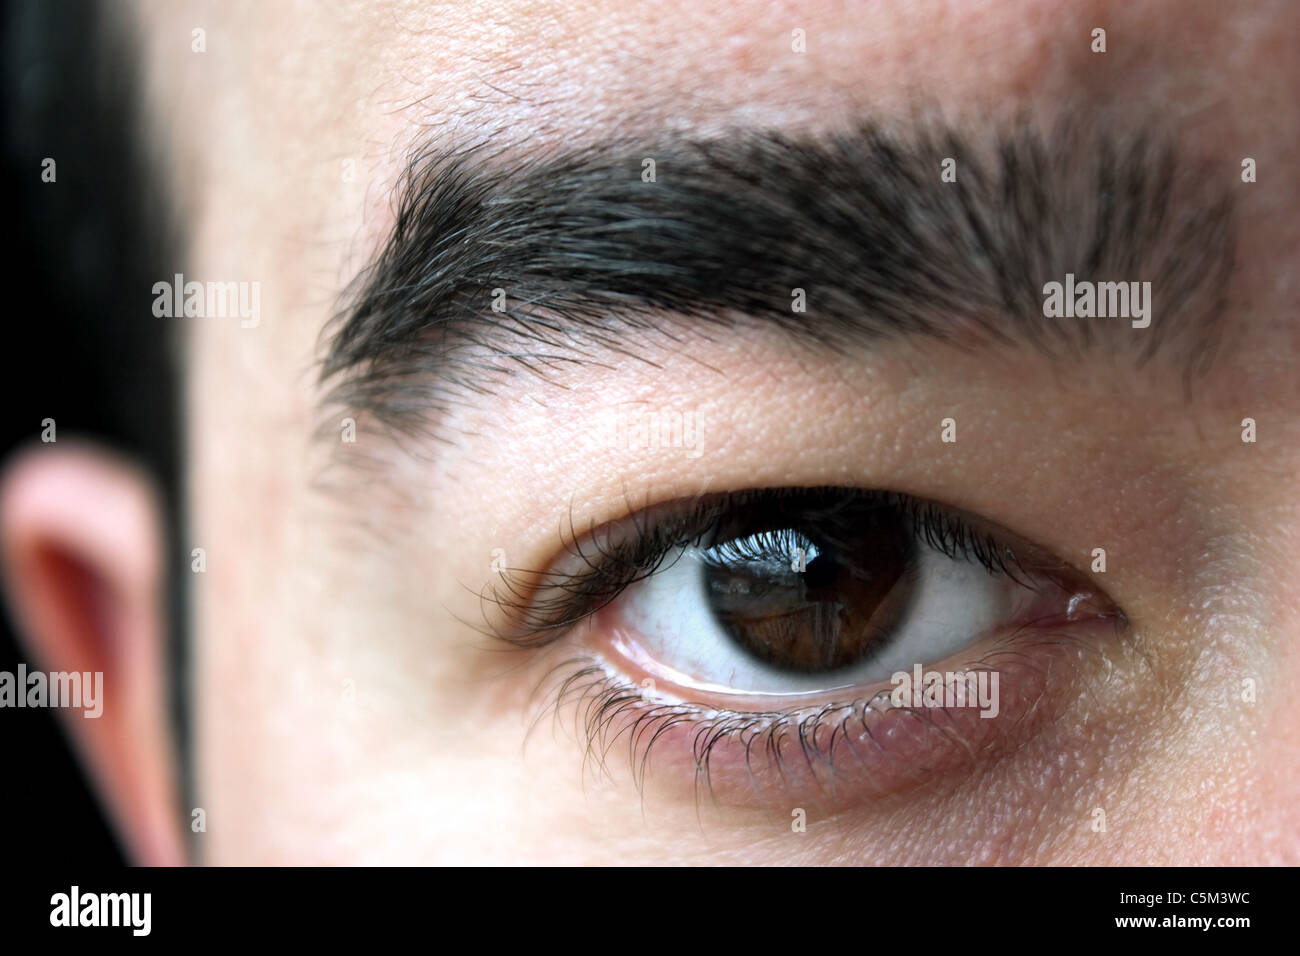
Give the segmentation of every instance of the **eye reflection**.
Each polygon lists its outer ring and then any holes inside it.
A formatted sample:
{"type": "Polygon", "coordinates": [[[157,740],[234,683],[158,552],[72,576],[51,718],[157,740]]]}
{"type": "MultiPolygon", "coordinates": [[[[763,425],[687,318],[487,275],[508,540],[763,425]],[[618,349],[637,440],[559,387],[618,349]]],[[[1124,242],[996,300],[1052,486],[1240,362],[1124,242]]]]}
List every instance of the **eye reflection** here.
{"type": "Polygon", "coordinates": [[[758,529],[702,550],[698,555],[710,610],[725,634],[744,650],[776,668],[806,673],[834,670],[856,663],[887,637],[908,605],[915,572],[915,546],[899,511],[872,507],[859,516],[862,524],[849,535],[814,518],[803,529],[758,529]]]}

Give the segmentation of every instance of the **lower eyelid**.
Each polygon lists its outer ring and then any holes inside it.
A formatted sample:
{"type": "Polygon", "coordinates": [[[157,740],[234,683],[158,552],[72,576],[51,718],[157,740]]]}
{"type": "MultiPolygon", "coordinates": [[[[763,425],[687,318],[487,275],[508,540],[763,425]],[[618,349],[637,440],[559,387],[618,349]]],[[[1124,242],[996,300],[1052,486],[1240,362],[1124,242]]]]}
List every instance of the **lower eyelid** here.
{"type": "Polygon", "coordinates": [[[924,672],[986,671],[998,674],[997,716],[981,717],[979,707],[893,707],[888,698],[890,687],[865,689],[856,699],[842,696],[791,712],[738,711],[659,697],[653,688],[644,688],[593,651],[555,667],[549,686],[551,708],[572,711],[585,740],[585,753],[613,772],[611,761],[629,758],[634,782],[657,793],[739,807],[784,807],[794,798],[807,807],[841,808],[918,787],[953,785],[976,768],[1018,749],[1042,727],[1056,719],[1081,689],[1078,673],[1103,640],[1114,639],[1120,619],[1098,618],[1066,628],[1021,629],[991,639],[947,661],[924,666],[924,672]]]}

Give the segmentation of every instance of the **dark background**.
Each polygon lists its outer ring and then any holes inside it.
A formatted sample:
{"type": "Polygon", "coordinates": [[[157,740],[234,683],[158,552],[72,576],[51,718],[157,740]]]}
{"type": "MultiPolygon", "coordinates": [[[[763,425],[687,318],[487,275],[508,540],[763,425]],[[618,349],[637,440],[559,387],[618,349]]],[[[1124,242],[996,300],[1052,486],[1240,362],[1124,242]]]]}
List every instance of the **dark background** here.
{"type": "MultiPolygon", "coordinates": [[[[180,256],[166,199],[149,169],[153,158],[139,129],[137,81],[130,68],[137,61],[120,27],[91,0],[0,0],[0,128],[9,241],[3,258],[8,309],[3,338],[4,365],[0,422],[0,464],[18,448],[39,442],[42,418],[55,418],[58,439],[89,438],[129,454],[153,472],[167,493],[175,530],[177,441],[170,327],[152,315],[152,283],[171,275],[180,256]],[[57,182],[41,181],[43,158],[57,162],[57,182]]],[[[0,806],[6,857],[95,865],[122,863],[121,850],[88,786],[52,710],[0,709],[0,742],[5,760],[0,806]]],[[[20,660],[37,667],[16,642],[8,608],[0,616],[0,670],[15,671],[20,660]]]]}

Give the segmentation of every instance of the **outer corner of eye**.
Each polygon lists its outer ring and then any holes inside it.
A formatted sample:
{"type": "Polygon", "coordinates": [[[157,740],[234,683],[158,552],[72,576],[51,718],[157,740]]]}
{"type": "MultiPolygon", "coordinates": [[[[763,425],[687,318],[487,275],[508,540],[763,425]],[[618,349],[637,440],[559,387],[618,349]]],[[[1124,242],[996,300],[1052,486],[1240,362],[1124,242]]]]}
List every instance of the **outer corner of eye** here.
{"type": "MultiPolygon", "coordinates": [[[[657,508],[605,537],[584,563],[599,596],[581,637],[590,673],[601,673],[584,710],[602,721],[588,736],[627,740],[639,766],[666,780],[697,788],[702,777],[720,802],[781,805],[792,796],[843,803],[944,777],[1010,749],[1069,699],[1069,669],[1049,665],[1117,620],[1118,609],[1104,593],[1049,554],[955,509],[895,493],[849,488],[755,490],[657,508]]],[[[561,590],[582,594],[585,584],[573,579],[561,590]]]]}

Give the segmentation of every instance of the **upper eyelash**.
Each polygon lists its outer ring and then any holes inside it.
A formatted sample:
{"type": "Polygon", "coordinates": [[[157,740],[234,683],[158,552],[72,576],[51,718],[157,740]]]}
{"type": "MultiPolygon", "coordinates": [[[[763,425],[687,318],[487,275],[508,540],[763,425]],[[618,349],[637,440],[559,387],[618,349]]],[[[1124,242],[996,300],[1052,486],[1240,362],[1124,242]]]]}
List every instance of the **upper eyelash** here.
{"type": "Polygon", "coordinates": [[[702,559],[709,564],[723,564],[735,561],[759,561],[777,555],[788,556],[793,554],[795,548],[807,549],[810,541],[796,529],[777,529],[739,538],[721,543],[709,549],[702,559]]]}
{"type": "Polygon", "coordinates": [[[562,541],[566,554],[583,566],[577,571],[508,569],[480,595],[484,601],[496,606],[498,620],[489,627],[495,635],[519,647],[538,647],[557,639],[618,597],[627,587],[658,572],[670,556],[684,548],[699,545],[723,518],[738,511],[798,496],[813,504],[822,496],[841,508],[848,502],[898,509],[928,546],[953,559],[976,561],[993,575],[1004,574],[1026,587],[1034,586],[1026,578],[1024,557],[990,532],[976,528],[956,510],[896,492],[845,488],[806,488],[762,489],[722,493],[648,508],[580,536],[572,522],[562,541]]]}

